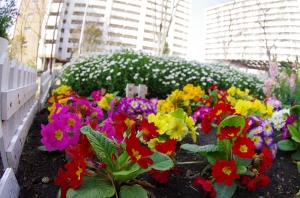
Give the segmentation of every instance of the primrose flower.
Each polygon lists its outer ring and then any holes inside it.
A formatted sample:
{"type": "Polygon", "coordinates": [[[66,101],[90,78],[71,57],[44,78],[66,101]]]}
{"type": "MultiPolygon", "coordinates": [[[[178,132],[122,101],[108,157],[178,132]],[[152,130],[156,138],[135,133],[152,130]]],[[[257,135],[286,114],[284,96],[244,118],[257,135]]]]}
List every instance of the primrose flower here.
{"type": "Polygon", "coordinates": [[[57,149],[61,151],[66,148],[68,147],[68,135],[66,131],[65,130],[65,125],[63,121],[57,120],[55,122],[51,122],[46,125],[46,126],[42,124],[41,127],[42,127],[41,134],[43,136],[41,140],[41,143],[43,143],[49,152],[50,151],[57,149]]]}
{"type": "Polygon", "coordinates": [[[182,119],[177,118],[176,117],[172,123],[171,122],[170,128],[165,132],[171,137],[169,138],[173,138],[177,140],[177,141],[181,141],[185,136],[188,132],[188,128],[182,119]]]}
{"type": "Polygon", "coordinates": [[[226,127],[222,127],[220,130],[220,134],[217,135],[217,138],[221,139],[219,140],[229,139],[236,138],[238,135],[239,130],[240,132],[240,126],[237,127],[233,126],[224,126],[226,127]]]}
{"type": "Polygon", "coordinates": [[[215,179],[216,177],[216,182],[221,183],[223,183],[225,180],[225,185],[227,186],[231,186],[232,184],[232,180],[234,180],[240,178],[240,177],[237,173],[236,165],[234,160],[226,161],[228,160],[221,160],[217,159],[215,164],[212,167],[212,175],[215,179]]]}
{"type": "Polygon", "coordinates": [[[261,125],[263,128],[263,130],[264,136],[268,136],[269,137],[273,135],[273,129],[270,122],[266,119],[262,121],[261,125]]]}
{"type": "Polygon", "coordinates": [[[260,150],[262,147],[264,141],[262,137],[258,135],[254,135],[252,138],[252,142],[253,141],[256,148],[256,149],[260,150]]]}
{"type": "Polygon", "coordinates": [[[145,146],[141,146],[139,141],[135,135],[135,133],[131,133],[130,137],[125,139],[126,145],[126,150],[130,157],[133,162],[134,163],[138,163],[142,168],[146,169],[148,166],[148,164],[153,164],[153,160],[152,159],[147,156],[149,156],[153,154],[153,152],[145,146]]]}
{"type": "Polygon", "coordinates": [[[262,126],[258,126],[253,128],[248,132],[251,134],[257,135],[262,134],[264,130],[262,126]]]}
{"type": "Polygon", "coordinates": [[[237,137],[237,138],[234,142],[234,146],[232,148],[233,154],[236,155],[241,158],[248,158],[252,159],[252,158],[255,154],[254,150],[255,148],[254,142],[249,138],[247,137],[237,137]]]}

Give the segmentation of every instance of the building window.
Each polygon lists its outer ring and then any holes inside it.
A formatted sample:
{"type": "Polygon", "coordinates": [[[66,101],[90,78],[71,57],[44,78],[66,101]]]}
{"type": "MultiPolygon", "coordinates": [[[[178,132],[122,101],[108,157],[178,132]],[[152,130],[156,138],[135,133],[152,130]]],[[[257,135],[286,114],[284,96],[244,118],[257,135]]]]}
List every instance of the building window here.
{"type": "Polygon", "coordinates": [[[28,41],[24,41],[22,45],[23,46],[27,46],[28,45],[28,41]]]}
{"type": "Polygon", "coordinates": [[[29,13],[27,16],[29,17],[33,17],[34,14],[33,13],[29,13]]]}
{"type": "Polygon", "coordinates": [[[75,7],[85,7],[87,5],[85,4],[75,3],[75,7]]]}
{"type": "Polygon", "coordinates": [[[82,20],[73,20],[72,19],[71,24],[82,24],[82,20]]]}
{"type": "Polygon", "coordinates": [[[79,16],[83,16],[84,14],[84,12],[75,11],[74,10],[73,15],[79,16]]]}
{"type": "Polygon", "coordinates": [[[29,31],[30,29],[30,27],[26,27],[25,26],[24,31],[29,31]]]}
{"type": "Polygon", "coordinates": [[[146,41],[153,42],[153,39],[145,38],[142,40],[146,41]]]}

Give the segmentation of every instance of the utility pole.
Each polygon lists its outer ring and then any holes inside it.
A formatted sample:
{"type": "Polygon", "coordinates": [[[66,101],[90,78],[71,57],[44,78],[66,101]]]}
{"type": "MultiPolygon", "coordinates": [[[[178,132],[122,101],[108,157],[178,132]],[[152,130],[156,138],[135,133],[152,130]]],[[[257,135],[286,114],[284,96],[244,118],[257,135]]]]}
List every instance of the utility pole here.
{"type": "Polygon", "coordinates": [[[89,5],[89,0],[87,0],[86,3],[85,11],[84,14],[83,19],[81,32],[80,37],[78,50],[78,54],[79,56],[81,52],[81,48],[84,32],[86,20],[86,17],[87,9],[89,5]]]}

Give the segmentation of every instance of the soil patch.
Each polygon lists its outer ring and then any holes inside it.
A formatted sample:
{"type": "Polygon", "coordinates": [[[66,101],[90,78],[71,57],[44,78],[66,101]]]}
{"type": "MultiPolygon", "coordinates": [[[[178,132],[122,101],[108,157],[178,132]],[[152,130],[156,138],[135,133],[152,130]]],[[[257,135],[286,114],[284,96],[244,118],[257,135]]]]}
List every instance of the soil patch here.
{"type": "MultiPolygon", "coordinates": [[[[48,114],[47,110],[44,110],[37,114],[30,129],[26,143],[23,150],[18,170],[16,176],[21,189],[19,198],[53,198],[57,197],[59,187],[54,184],[54,178],[57,176],[59,167],[63,167],[66,162],[64,152],[54,151],[56,152],[42,152],[36,148],[41,145],[40,141],[41,137],[40,132],[41,128],[40,124],[47,124],[47,118],[48,114]],[[49,178],[48,184],[43,182],[43,178],[49,178]]],[[[300,188],[300,175],[297,171],[296,165],[292,162],[291,155],[294,152],[284,152],[279,150],[272,166],[268,171],[267,174],[271,179],[267,187],[259,188],[254,193],[240,188],[235,192],[234,198],[263,198],[270,197],[291,198],[295,197],[300,188]]],[[[148,181],[156,187],[148,190],[151,192],[151,197],[160,198],[171,198],[175,197],[194,198],[204,197],[203,192],[193,186],[193,178],[190,176],[201,172],[204,166],[194,165],[181,165],[179,174],[173,172],[169,178],[168,184],[159,184],[147,174],[142,176],[148,181]]],[[[193,161],[204,160],[199,156],[180,149],[177,152],[177,160],[181,162],[188,161],[193,161]]],[[[197,145],[213,144],[216,140],[216,130],[207,135],[201,133],[197,138],[197,145]]],[[[192,143],[189,137],[183,140],[182,143],[192,143]]]]}

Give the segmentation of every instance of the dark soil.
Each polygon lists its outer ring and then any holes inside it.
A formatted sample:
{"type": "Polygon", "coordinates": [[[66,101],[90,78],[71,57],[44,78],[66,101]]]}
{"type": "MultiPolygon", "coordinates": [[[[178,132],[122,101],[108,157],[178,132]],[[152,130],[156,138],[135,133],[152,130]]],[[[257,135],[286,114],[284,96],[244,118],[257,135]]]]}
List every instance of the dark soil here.
{"type": "MultiPolygon", "coordinates": [[[[41,113],[37,114],[31,127],[28,136],[28,140],[24,146],[18,170],[16,176],[21,189],[19,198],[53,198],[57,197],[59,187],[54,184],[54,178],[57,176],[59,167],[63,167],[66,162],[64,152],[57,151],[49,153],[38,150],[37,147],[41,145],[40,140],[41,139],[40,132],[41,129],[40,124],[47,124],[47,111],[43,110],[41,113]],[[47,177],[50,179],[48,183],[43,183],[43,177],[47,177]]],[[[278,151],[276,159],[267,174],[271,179],[267,187],[258,188],[256,192],[250,192],[244,189],[239,188],[235,193],[234,198],[262,198],[267,197],[290,198],[294,198],[300,189],[300,175],[297,171],[296,165],[292,161],[291,156],[292,152],[288,152],[278,151]]],[[[160,184],[158,183],[148,175],[143,176],[147,181],[155,186],[155,188],[148,189],[151,191],[152,197],[159,198],[183,197],[188,198],[195,198],[204,197],[203,192],[193,186],[193,179],[186,175],[187,173],[194,174],[200,173],[205,166],[193,165],[182,165],[177,167],[181,169],[181,174],[172,173],[167,184],[160,184]]],[[[177,160],[181,162],[187,161],[204,160],[196,155],[179,149],[177,152],[177,160]]],[[[197,145],[204,145],[216,142],[215,131],[207,135],[201,133],[197,138],[197,145]]],[[[185,138],[182,143],[191,143],[190,138],[185,138]]]]}

